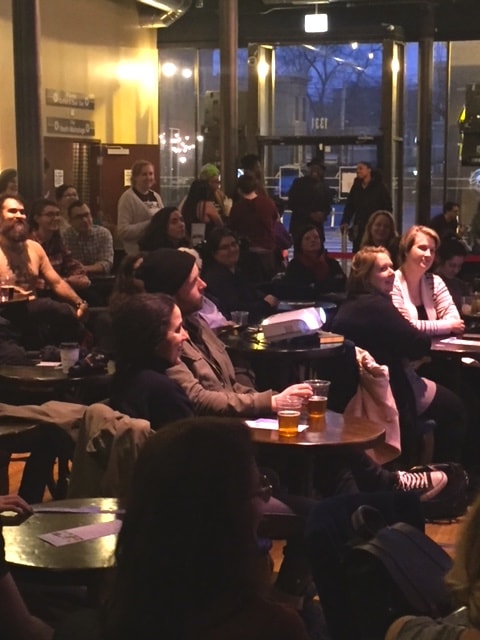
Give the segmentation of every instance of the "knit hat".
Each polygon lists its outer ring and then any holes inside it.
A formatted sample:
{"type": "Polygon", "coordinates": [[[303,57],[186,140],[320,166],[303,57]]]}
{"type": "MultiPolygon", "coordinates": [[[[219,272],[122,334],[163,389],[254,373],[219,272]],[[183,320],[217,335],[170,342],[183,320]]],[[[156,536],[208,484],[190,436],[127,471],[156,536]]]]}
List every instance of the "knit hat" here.
{"type": "Polygon", "coordinates": [[[170,295],[175,295],[189,276],[195,264],[195,258],[189,253],[168,248],[164,248],[153,251],[147,254],[138,268],[136,269],[135,276],[144,282],[145,290],[149,293],[164,293],[170,295]]]}
{"type": "Polygon", "coordinates": [[[201,169],[199,176],[200,179],[205,180],[206,180],[213,177],[217,177],[221,174],[220,173],[219,169],[213,164],[209,163],[210,164],[205,164],[201,169]]]}

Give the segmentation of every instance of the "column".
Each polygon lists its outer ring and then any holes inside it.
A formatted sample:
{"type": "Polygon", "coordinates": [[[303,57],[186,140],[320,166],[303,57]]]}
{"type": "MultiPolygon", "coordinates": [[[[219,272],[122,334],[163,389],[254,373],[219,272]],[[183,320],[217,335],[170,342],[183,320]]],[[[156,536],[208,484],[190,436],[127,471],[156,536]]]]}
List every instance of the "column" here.
{"type": "Polygon", "coordinates": [[[40,21],[38,0],[12,0],[12,14],[14,54],[15,105],[16,121],[17,161],[17,168],[19,176],[19,190],[28,203],[43,194],[43,165],[44,159],[41,114],[39,42],[40,38],[40,21]]]}
{"type": "Polygon", "coordinates": [[[434,8],[431,3],[427,3],[424,8],[421,37],[419,43],[418,107],[418,149],[417,204],[416,219],[420,225],[430,220],[431,196],[431,158],[432,136],[432,110],[433,88],[433,49],[435,29],[434,18],[434,8]]]}
{"type": "Polygon", "coordinates": [[[219,31],[221,76],[220,77],[220,107],[221,111],[220,132],[220,150],[222,185],[222,189],[228,193],[232,193],[235,185],[238,156],[238,91],[237,68],[238,30],[238,5],[237,0],[223,0],[219,4],[219,31]]]}

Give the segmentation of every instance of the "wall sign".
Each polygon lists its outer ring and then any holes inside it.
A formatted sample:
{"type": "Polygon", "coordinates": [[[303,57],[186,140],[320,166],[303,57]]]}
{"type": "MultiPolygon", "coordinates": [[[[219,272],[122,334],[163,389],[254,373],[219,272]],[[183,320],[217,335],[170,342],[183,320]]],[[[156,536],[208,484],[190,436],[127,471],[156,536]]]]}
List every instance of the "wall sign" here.
{"type": "Polygon", "coordinates": [[[94,121],[87,120],[47,117],[47,133],[57,135],[91,136],[95,136],[95,126],[94,121]]]}
{"type": "Polygon", "coordinates": [[[46,104],[48,105],[69,107],[93,110],[95,107],[95,100],[94,96],[74,92],[51,89],[46,89],[46,104]]]}

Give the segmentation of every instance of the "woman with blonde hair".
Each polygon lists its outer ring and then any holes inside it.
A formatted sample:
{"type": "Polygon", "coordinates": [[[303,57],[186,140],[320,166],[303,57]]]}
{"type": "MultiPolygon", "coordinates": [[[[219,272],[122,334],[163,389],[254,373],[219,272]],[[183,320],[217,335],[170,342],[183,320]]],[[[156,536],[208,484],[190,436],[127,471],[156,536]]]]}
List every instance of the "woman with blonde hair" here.
{"type": "Polygon", "coordinates": [[[463,333],[465,326],[446,286],[441,277],[430,272],[434,264],[440,241],[438,234],[427,226],[413,225],[401,238],[399,248],[400,267],[395,273],[395,282],[392,293],[393,302],[402,315],[408,319],[414,326],[430,335],[438,335],[459,334],[463,333]]]}
{"type": "Polygon", "coordinates": [[[382,246],[386,248],[390,254],[395,268],[398,267],[398,259],[399,235],[396,229],[395,220],[391,212],[382,209],[374,212],[368,220],[361,242],[361,248],[368,246],[382,246]]]}
{"type": "Polygon", "coordinates": [[[418,462],[418,446],[421,433],[420,424],[429,421],[436,421],[433,461],[460,460],[466,425],[465,410],[461,401],[452,391],[430,380],[419,376],[411,364],[428,356],[430,349],[430,340],[427,334],[410,323],[392,303],[391,295],[395,280],[392,261],[386,249],[382,247],[365,247],[355,254],[347,285],[347,299],[341,306],[332,322],[332,330],[343,335],[360,347],[367,350],[379,364],[385,364],[389,367],[390,383],[400,416],[400,426],[402,434],[402,451],[412,457],[412,462],[418,462]]]}
{"type": "Polygon", "coordinates": [[[446,581],[451,589],[454,602],[462,608],[444,620],[434,620],[428,617],[404,616],[393,623],[387,632],[385,640],[480,640],[480,495],[472,507],[464,526],[457,544],[453,566],[446,577],[446,581]]]}
{"type": "MultiPolygon", "coordinates": [[[[402,236],[399,247],[400,268],[395,272],[395,279],[392,291],[392,300],[395,307],[419,331],[430,336],[438,335],[461,334],[464,329],[464,324],[446,286],[441,277],[430,272],[435,260],[440,241],[438,234],[429,227],[414,225],[402,236]]],[[[443,439],[442,451],[445,459],[461,460],[461,448],[466,429],[466,412],[462,400],[449,389],[417,373],[418,363],[405,362],[405,370],[413,390],[418,414],[425,420],[433,420],[437,422],[436,434],[443,439]],[[456,444],[452,440],[449,446],[440,434],[457,433],[456,444]]]]}

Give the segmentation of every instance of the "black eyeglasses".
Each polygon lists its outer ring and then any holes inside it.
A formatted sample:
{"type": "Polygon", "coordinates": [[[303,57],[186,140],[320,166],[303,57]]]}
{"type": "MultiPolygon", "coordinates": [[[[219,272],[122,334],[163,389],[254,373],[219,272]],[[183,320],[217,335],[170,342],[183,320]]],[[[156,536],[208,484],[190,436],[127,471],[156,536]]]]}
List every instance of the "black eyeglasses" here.
{"type": "Polygon", "coordinates": [[[258,498],[265,503],[266,503],[271,499],[272,495],[273,488],[271,483],[267,476],[264,474],[260,476],[260,487],[252,495],[253,498],[258,498]]]}

